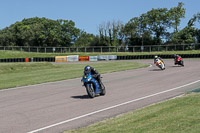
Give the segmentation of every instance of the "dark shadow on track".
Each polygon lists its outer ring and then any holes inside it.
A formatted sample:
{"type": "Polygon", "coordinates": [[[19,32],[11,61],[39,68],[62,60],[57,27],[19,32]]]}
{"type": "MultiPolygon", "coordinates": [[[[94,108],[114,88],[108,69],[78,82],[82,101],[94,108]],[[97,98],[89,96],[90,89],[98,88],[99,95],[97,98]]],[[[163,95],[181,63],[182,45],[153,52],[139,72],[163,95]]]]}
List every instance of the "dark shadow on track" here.
{"type": "Polygon", "coordinates": [[[148,71],[163,71],[165,70],[157,69],[152,69],[150,70],[148,71]]]}
{"type": "Polygon", "coordinates": [[[169,66],[172,67],[184,67],[180,65],[176,65],[178,66],[169,66]]]}
{"type": "Polygon", "coordinates": [[[78,99],[92,99],[87,95],[82,95],[78,96],[71,96],[71,98],[78,99]]]}

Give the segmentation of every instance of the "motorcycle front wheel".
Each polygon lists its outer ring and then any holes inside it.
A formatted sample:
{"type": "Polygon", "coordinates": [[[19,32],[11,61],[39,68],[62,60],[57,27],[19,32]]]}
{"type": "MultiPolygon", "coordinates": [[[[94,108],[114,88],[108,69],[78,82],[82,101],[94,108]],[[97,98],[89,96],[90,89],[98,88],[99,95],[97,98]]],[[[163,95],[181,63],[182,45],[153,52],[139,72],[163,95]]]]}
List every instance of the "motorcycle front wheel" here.
{"type": "Polygon", "coordinates": [[[86,90],[88,94],[88,95],[90,98],[94,98],[95,96],[95,92],[94,88],[92,84],[87,84],[86,86],[86,90]]]}
{"type": "Polygon", "coordinates": [[[184,62],[182,60],[181,62],[181,66],[184,66],[184,62]]]}
{"type": "Polygon", "coordinates": [[[165,68],[164,64],[162,64],[159,66],[161,70],[165,70],[165,68]]]}

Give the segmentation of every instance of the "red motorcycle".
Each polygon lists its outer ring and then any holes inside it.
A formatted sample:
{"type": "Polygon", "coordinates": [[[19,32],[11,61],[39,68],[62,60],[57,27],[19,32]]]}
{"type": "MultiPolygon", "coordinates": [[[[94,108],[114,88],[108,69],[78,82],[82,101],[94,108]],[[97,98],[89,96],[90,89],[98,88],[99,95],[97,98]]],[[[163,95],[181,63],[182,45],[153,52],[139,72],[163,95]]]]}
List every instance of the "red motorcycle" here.
{"type": "Polygon", "coordinates": [[[174,64],[177,65],[177,64],[183,66],[184,66],[184,63],[181,57],[178,57],[174,59],[174,64]]]}

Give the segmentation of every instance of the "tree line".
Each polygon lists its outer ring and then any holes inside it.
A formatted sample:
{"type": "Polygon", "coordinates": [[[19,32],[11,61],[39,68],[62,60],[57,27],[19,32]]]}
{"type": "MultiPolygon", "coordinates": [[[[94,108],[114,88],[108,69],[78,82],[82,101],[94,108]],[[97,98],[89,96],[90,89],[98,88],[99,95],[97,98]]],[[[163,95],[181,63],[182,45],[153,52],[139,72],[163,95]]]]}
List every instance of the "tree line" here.
{"type": "Polygon", "coordinates": [[[22,46],[61,47],[67,47],[76,46],[80,47],[93,46],[131,46],[152,45],[173,44],[200,43],[200,29],[194,26],[200,24],[200,12],[194,14],[192,18],[188,21],[187,26],[182,29],[179,29],[181,19],[185,18],[186,9],[183,7],[185,3],[179,2],[177,6],[169,9],[163,8],[153,9],[136,17],[131,18],[128,22],[124,24],[120,21],[112,21],[104,22],[98,26],[99,35],[90,34],[76,27],[75,28],[75,23],[71,20],[62,20],[64,19],[53,20],[45,18],[40,18],[36,17],[27,19],[23,19],[21,22],[17,22],[5,28],[0,30],[0,46],[22,46]]]}

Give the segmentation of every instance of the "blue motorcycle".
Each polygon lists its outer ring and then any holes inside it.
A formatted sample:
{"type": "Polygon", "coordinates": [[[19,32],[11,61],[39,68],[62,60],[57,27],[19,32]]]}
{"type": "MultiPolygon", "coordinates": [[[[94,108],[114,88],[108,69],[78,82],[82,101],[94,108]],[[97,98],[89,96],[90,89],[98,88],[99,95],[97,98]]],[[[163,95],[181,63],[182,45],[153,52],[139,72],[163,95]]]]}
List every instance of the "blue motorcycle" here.
{"type": "Polygon", "coordinates": [[[101,88],[98,82],[95,78],[92,77],[91,73],[88,74],[84,74],[82,78],[82,80],[83,82],[89,97],[92,98],[93,98],[97,95],[105,95],[106,92],[105,87],[102,82],[101,84],[101,88]]]}

